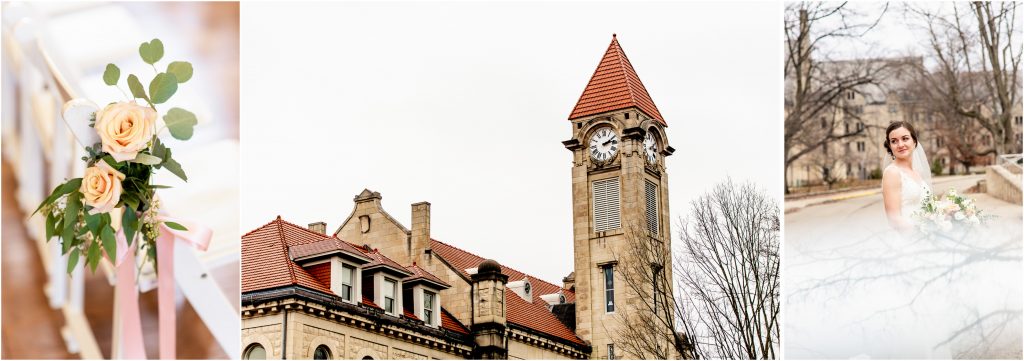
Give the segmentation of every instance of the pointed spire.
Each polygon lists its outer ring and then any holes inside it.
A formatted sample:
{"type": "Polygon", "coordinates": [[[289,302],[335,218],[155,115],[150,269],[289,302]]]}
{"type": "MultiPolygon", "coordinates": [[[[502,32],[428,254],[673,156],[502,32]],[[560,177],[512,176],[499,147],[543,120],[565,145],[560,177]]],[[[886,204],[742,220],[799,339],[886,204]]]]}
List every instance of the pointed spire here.
{"type": "Polygon", "coordinates": [[[616,34],[613,34],[613,38],[607,50],[569,117],[570,120],[605,112],[633,107],[637,108],[648,116],[667,126],[665,121],[636,73],[618,42],[616,34]]]}

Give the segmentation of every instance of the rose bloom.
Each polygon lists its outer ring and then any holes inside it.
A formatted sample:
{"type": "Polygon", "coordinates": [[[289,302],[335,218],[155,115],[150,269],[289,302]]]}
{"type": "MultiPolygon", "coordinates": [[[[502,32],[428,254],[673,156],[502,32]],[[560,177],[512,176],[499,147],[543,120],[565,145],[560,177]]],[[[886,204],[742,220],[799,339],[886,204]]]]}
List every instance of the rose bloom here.
{"type": "Polygon", "coordinates": [[[120,198],[122,191],[122,182],[126,176],[114,169],[104,161],[100,160],[93,166],[86,169],[81,185],[80,192],[82,193],[85,204],[93,207],[89,212],[90,214],[105,213],[109,212],[114,209],[120,198]]]}
{"type": "Polygon", "coordinates": [[[147,144],[152,138],[157,115],[154,109],[145,106],[141,106],[133,102],[120,102],[111,104],[96,112],[96,121],[94,127],[101,139],[102,149],[119,162],[134,159],[138,152],[146,148],[147,144]]]}

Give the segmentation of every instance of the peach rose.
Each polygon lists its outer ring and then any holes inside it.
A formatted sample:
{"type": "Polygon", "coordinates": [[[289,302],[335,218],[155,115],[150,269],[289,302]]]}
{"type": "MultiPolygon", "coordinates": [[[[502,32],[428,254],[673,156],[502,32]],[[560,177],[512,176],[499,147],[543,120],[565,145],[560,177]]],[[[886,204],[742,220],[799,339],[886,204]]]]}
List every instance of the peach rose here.
{"type": "Polygon", "coordinates": [[[86,169],[81,185],[80,192],[82,193],[85,204],[93,207],[89,212],[90,214],[105,213],[109,212],[114,209],[120,198],[122,191],[122,182],[125,178],[125,175],[114,169],[104,161],[100,160],[93,166],[86,169]]]}
{"type": "Polygon", "coordinates": [[[148,142],[152,139],[157,115],[153,109],[145,106],[141,106],[133,102],[120,102],[111,104],[96,112],[96,121],[94,127],[102,141],[102,149],[119,162],[134,159],[138,152],[146,148],[148,142]]]}

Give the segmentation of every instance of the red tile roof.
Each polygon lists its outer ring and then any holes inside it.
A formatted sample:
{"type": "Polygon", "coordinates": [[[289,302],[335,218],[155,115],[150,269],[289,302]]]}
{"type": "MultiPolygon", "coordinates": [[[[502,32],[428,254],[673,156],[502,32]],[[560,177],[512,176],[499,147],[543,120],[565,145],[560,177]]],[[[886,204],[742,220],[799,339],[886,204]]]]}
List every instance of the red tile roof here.
{"type": "Polygon", "coordinates": [[[570,120],[610,111],[635,107],[667,127],[667,124],[623,51],[613,33],[613,38],[607,50],[569,117],[570,120]]]}
{"type": "Polygon", "coordinates": [[[355,246],[347,242],[341,240],[335,236],[319,241],[310,243],[295,245],[289,247],[289,253],[292,259],[296,259],[335,251],[340,251],[364,257],[366,252],[360,247],[355,246]]]}
{"type": "Polygon", "coordinates": [[[414,274],[403,279],[403,283],[406,283],[421,279],[442,285],[446,288],[450,287],[450,285],[428,272],[424,270],[419,267],[414,263],[414,264],[405,268],[414,274]]]}
{"type": "MultiPolygon", "coordinates": [[[[331,295],[335,294],[329,288],[306,269],[293,262],[288,250],[315,251],[329,246],[339,248],[350,247],[374,260],[367,265],[384,265],[409,274],[440,281],[437,277],[414,265],[407,268],[384,256],[375,250],[369,251],[363,248],[327,235],[311,231],[306,228],[283,220],[279,215],[276,219],[242,236],[242,293],[295,285],[302,286],[331,295]]],[[[442,327],[458,333],[469,334],[468,329],[456,320],[442,307],[442,327]]],[[[381,308],[364,295],[361,303],[370,307],[381,308]]],[[[416,319],[414,315],[410,318],[416,319]]]]}
{"type": "Polygon", "coordinates": [[[564,326],[546,307],[547,303],[541,302],[528,303],[510,289],[506,287],[505,294],[507,313],[507,321],[513,323],[553,336],[581,345],[586,344],[577,335],[564,326]]]}
{"type": "Polygon", "coordinates": [[[466,335],[470,333],[469,329],[462,324],[443,307],[441,310],[441,323],[443,328],[450,330],[454,332],[459,333],[466,335]]]}
{"type": "Polygon", "coordinates": [[[315,290],[332,294],[329,288],[325,286],[303,268],[291,261],[288,252],[288,247],[303,244],[311,243],[323,240],[326,236],[285,221],[278,217],[276,219],[242,236],[242,292],[247,292],[294,285],[298,285],[315,290]]]}
{"type": "MultiPolygon", "coordinates": [[[[522,299],[510,289],[506,289],[507,321],[581,345],[586,344],[554,316],[546,307],[547,303],[539,297],[542,295],[563,292],[566,298],[566,302],[575,302],[575,295],[573,291],[563,289],[559,286],[536,278],[501,264],[502,273],[509,277],[509,281],[515,281],[529,278],[533,288],[533,303],[529,303],[522,299]]],[[[469,252],[436,240],[432,240],[431,245],[432,252],[446,261],[467,278],[471,276],[464,270],[471,268],[475,268],[486,259],[469,252]]]]}
{"type": "Polygon", "coordinates": [[[412,273],[405,267],[401,265],[380,253],[378,250],[374,249],[375,250],[364,253],[373,260],[371,262],[363,266],[364,270],[371,267],[379,266],[383,266],[394,269],[396,272],[401,273],[408,275],[412,273]]]}

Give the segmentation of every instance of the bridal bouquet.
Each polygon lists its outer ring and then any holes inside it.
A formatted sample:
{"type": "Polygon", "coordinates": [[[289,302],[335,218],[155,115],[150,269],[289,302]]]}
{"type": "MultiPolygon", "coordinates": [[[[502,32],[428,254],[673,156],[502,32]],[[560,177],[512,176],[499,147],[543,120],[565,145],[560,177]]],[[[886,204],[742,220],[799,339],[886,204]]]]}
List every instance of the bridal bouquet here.
{"type": "Polygon", "coordinates": [[[913,213],[913,217],[917,224],[920,231],[927,234],[938,232],[948,232],[954,228],[967,229],[984,223],[992,218],[981,210],[978,210],[973,199],[958,194],[955,189],[951,189],[944,194],[937,196],[930,193],[926,194],[919,210],[913,213]]]}
{"type": "MultiPolygon", "coordinates": [[[[172,156],[172,151],[160,139],[165,130],[175,139],[190,140],[197,121],[194,114],[181,108],[169,108],[160,120],[157,106],[166,102],[176,93],[180,84],[187,82],[193,75],[192,64],[181,61],[170,62],[164,71],[158,70],[157,63],[164,55],[163,43],[157,38],[138,47],[142,60],[152,68],[155,74],[145,88],[136,74],[127,75],[126,81],[131,97],[119,86],[121,71],[115,64],[108,64],[103,74],[104,84],[117,87],[128,100],[110,103],[92,113],[88,122],[100,141],[92,145],[83,144],[87,153],[82,159],[88,166],[81,178],[73,178],[56,187],[33,214],[40,212],[45,215],[45,233],[48,240],[56,236],[60,239],[63,254],[68,256],[67,271],[71,272],[84,256],[85,263],[94,271],[104,253],[114,264],[118,255],[118,239],[130,246],[135,240],[139,241],[138,247],[128,247],[144,253],[146,259],[156,262],[156,243],[163,227],[186,232],[186,227],[157,216],[160,205],[155,190],[168,187],[153,183],[153,173],[162,168],[187,182],[187,177],[182,167],[172,156]]],[[[85,121],[64,118],[68,122],[85,121]]]]}

